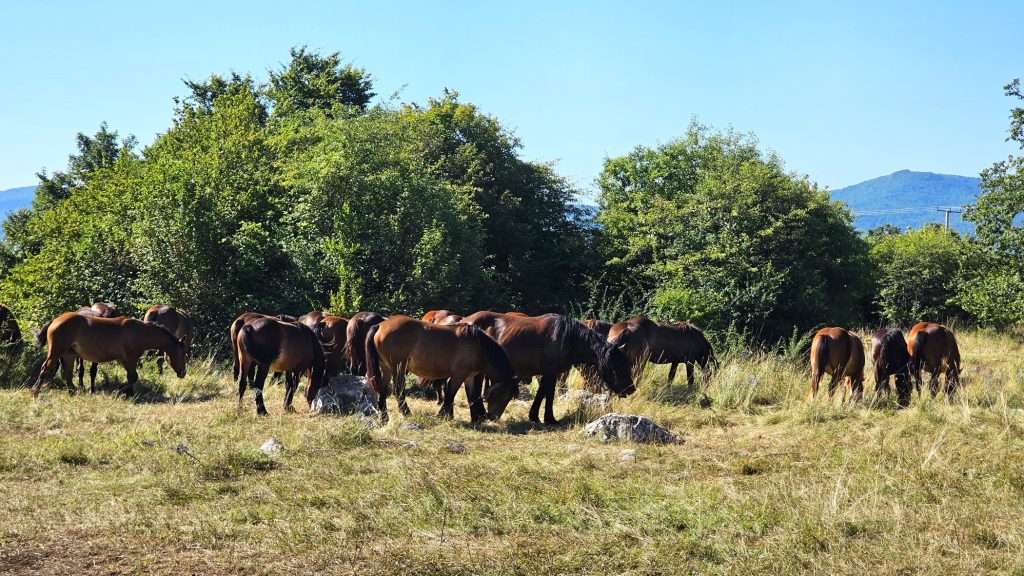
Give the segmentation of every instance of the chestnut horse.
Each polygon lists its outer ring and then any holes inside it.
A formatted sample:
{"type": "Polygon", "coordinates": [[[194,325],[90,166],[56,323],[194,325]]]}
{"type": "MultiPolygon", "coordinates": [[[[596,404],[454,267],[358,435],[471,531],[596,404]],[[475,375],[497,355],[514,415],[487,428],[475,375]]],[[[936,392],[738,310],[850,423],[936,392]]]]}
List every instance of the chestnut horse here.
{"type": "Polygon", "coordinates": [[[324,350],[320,340],[311,328],[298,322],[285,322],[271,317],[259,317],[246,322],[238,331],[236,344],[239,367],[237,380],[240,406],[248,383],[252,380],[251,385],[255,392],[255,401],[258,415],[266,415],[267,411],[263,399],[263,387],[269,371],[286,373],[286,390],[283,402],[285,411],[291,411],[293,399],[301,373],[308,372],[309,382],[305,392],[306,400],[311,404],[323,384],[326,370],[324,350]],[[256,365],[255,378],[250,375],[250,369],[256,365]]]}
{"type": "Polygon", "coordinates": [[[349,320],[341,316],[327,315],[321,318],[313,329],[324,344],[326,366],[328,375],[340,372],[343,366],[344,357],[343,352],[347,337],[347,328],[349,320]]]}
{"type": "MultiPolygon", "coordinates": [[[[149,323],[156,323],[166,328],[184,343],[186,347],[186,355],[190,355],[194,333],[194,324],[189,315],[183,311],[167,305],[154,305],[147,310],[142,321],[149,323]]],[[[157,360],[158,373],[162,375],[164,366],[165,356],[161,355],[157,360]]]]}
{"type": "Polygon", "coordinates": [[[411,372],[427,380],[447,381],[439,416],[452,418],[455,395],[464,382],[473,422],[497,415],[485,412],[475,377],[479,374],[485,375],[494,382],[487,393],[488,405],[505,406],[516,393],[515,374],[504,349],[483,331],[473,326],[461,324],[447,325],[434,325],[399,314],[371,327],[366,340],[366,358],[368,381],[378,396],[378,405],[383,423],[388,421],[386,400],[393,384],[400,411],[405,415],[411,413],[404,397],[406,373],[411,372]]]}
{"type": "Polygon", "coordinates": [[[906,341],[901,331],[897,329],[873,331],[871,339],[871,355],[875,371],[875,382],[876,396],[890,393],[889,381],[891,376],[895,376],[895,387],[898,406],[902,408],[909,405],[912,388],[911,377],[911,359],[906,341]]]}
{"type": "MultiPolygon", "coordinates": [[[[581,364],[595,366],[600,377],[611,391],[620,396],[627,396],[635,391],[628,358],[623,352],[577,321],[557,314],[529,317],[487,312],[479,312],[463,319],[464,323],[475,325],[488,332],[505,350],[519,379],[527,383],[535,376],[541,376],[539,388],[530,410],[530,420],[538,423],[541,404],[545,404],[544,420],[545,424],[557,424],[553,411],[555,387],[558,377],[572,366],[581,364]]],[[[503,403],[488,403],[488,412],[494,417],[500,417],[507,405],[507,401],[503,403]]]]}
{"type": "Polygon", "coordinates": [[[853,399],[861,399],[863,392],[863,372],[865,361],[863,344],[857,335],[840,327],[823,328],[817,332],[811,344],[810,357],[811,380],[809,397],[813,399],[817,392],[821,378],[826,373],[831,375],[828,392],[831,399],[838,384],[845,382],[846,390],[853,399]]]}
{"type": "Polygon", "coordinates": [[[22,334],[12,311],[3,305],[0,305],[0,345],[13,345],[21,342],[22,334]]]}
{"type": "Polygon", "coordinates": [[[346,340],[342,354],[348,359],[352,375],[362,376],[366,375],[366,364],[365,355],[367,335],[371,327],[384,321],[385,317],[375,312],[361,311],[352,315],[348,322],[346,333],[346,340]]]}
{"type": "MultiPolygon", "coordinates": [[[[424,314],[421,320],[426,323],[430,324],[447,325],[452,325],[460,323],[463,317],[448,310],[431,310],[424,314]]],[[[429,380],[419,377],[415,385],[422,390],[429,390],[433,387],[438,405],[443,405],[443,398],[445,386],[445,381],[439,380],[429,380]]]]}
{"type": "Polygon", "coordinates": [[[939,376],[942,372],[945,376],[943,389],[949,399],[960,385],[959,375],[962,370],[958,343],[953,333],[944,326],[936,323],[920,322],[911,329],[908,340],[908,351],[911,356],[911,367],[919,394],[922,383],[922,368],[931,375],[930,390],[933,397],[937,394],[939,387],[939,376]]]}
{"type": "MultiPolygon", "coordinates": [[[[88,316],[96,316],[102,318],[115,318],[123,316],[115,304],[108,302],[95,302],[89,307],[82,307],[78,309],[77,313],[88,316]]],[[[85,362],[80,356],[77,360],[79,387],[85,388],[83,383],[85,368],[85,362]]],[[[98,368],[97,363],[92,363],[89,370],[90,376],[90,389],[93,391],[98,368]]],[[[47,329],[45,324],[43,330],[47,329]]]]}
{"type": "MultiPolygon", "coordinates": [[[[297,321],[295,317],[283,314],[275,315],[270,315],[254,312],[246,312],[241,314],[233,321],[229,327],[229,339],[228,341],[232,356],[233,380],[238,381],[240,365],[240,360],[237,354],[237,340],[238,334],[244,324],[254,319],[261,318],[271,318],[286,322],[293,322],[297,321]]],[[[248,377],[253,378],[252,373],[248,377]]]]}
{"type": "Polygon", "coordinates": [[[700,366],[702,373],[702,380],[706,384],[713,370],[719,366],[711,345],[701,330],[690,324],[683,322],[668,324],[655,322],[644,316],[637,316],[615,324],[608,330],[607,340],[625,351],[634,368],[634,378],[639,378],[647,361],[657,364],[671,364],[667,378],[670,385],[673,381],[679,364],[684,364],[686,368],[688,386],[693,387],[694,383],[693,370],[695,365],[700,366]]]}
{"type": "MultiPolygon", "coordinates": [[[[72,368],[76,355],[96,364],[118,360],[127,372],[126,395],[134,394],[134,385],[138,378],[137,369],[138,361],[146,350],[157,350],[166,354],[172,367],[179,378],[185,377],[185,344],[163,326],[149,324],[130,318],[103,318],[68,311],[47,324],[45,335],[48,346],[48,353],[32,390],[33,395],[37,395],[48,375],[60,364],[63,378],[72,393],[76,389],[72,379],[72,368]]],[[[89,391],[95,392],[93,384],[89,391]]]]}

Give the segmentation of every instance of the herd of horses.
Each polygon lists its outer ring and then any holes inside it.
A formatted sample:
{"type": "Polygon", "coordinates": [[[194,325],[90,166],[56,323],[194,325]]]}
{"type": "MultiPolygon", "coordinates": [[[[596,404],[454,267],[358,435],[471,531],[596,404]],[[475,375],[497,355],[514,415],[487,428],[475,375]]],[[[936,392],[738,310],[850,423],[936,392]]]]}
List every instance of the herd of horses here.
{"type": "MultiPolygon", "coordinates": [[[[720,365],[708,340],[700,329],[686,322],[659,323],[642,315],[615,323],[592,319],[581,322],[555,312],[532,317],[521,312],[480,311],[463,317],[447,310],[432,310],[419,319],[402,315],[385,316],[364,310],[347,318],[316,310],[298,317],[247,312],[239,315],[227,329],[240,406],[248,387],[253,388],[257,414],[267,414],[262,391],[270,373],[285,379],[284,409],[290,412],[300,379],[306,376],[305,398],[311,404],[332,375],[345,372],[364,377],[376,394],[381,420],[388,421],[387,400],[393,394],[402,414],[410,414],[406,398],[406,379],[411,372],[422,389],[434,391],[441,417],[452,418],[456,394],[463,387],[473,422],[499,419],[521,386],[539,377],[539,386],[528,415],[531,421],[556,424],[553,405],[556,389],[575,368],[589,389],[605,389],[620,397],[631,395],[646,363],[669,364],[668,381],[671,385],[680,364],[685,367],[688,386],[695,386],[694,371],[699,368],[704,385],[720,365]]],[[[47,354],[31,391],[35,396],[59,366],[68,389],[74,392],[73,369],[78,366],[78,387],[84,388],[84,362],[90,362],[90,391],[95,391],[96,364],[118,361],[128,373],[124,393],[133,394],[139,360],[150,350],[159,351],[158,368],[162,373],[164,361],[183,379],[194,333],[194,324],[186,312],[164,304],[149,308],[141,321],[121,314],[115,305],[101,302],[62,314],[43,325],[36,337],[37,346],[47,346],[47,354]]],[[[959,385],[960,358],[955,335],[941,324],[922,322],[914,326],[906,340],[899,330],[879,330],[871,335],[871,356],[875,369],[876,394],[890,395],[889,380],[894,377],[898,406],[908,406],[914,381],[920,394],[923,370],[931,375],[931,395],[938,394],[940,373],[945,375],[944,392],[951,397],[959,385]]],[[[830,374],[829,397],[843,384],[844,394],[858,400],[863,394],[865,355],[861,337],[844,328],[834,327],[817,331],[810,348],[811,381],[809,395],[814,396],[824,375],[830,374]]],[[[0,340],[14,342],[21,337],[11,311],[0,305],[0,340]]]]}

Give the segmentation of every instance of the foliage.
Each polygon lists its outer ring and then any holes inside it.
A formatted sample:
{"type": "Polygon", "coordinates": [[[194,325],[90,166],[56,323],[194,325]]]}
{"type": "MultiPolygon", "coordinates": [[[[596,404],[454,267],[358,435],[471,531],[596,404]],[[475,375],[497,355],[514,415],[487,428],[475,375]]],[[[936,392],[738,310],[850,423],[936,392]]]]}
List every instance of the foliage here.
{"type": "Polygon", "coordinates": [[[939,321],[963,315],[963,310],[953,302],[958,285],[956,280],[975,263],[973,246],[953,231],[947,231],[935,224],[901,234],[869,235],[871,264],[876,274],[878,286],[876,304],[883,319],[895,325],[907,326],[922,320],[939,321]]]}
{"type": "MultiPolygon", "coordinates": [[[[975,224],[977,241],[985,248],[985,268],[964,282],[964,292],[959,299],[963,307],[987,323],[998,325],[1024,322],[1024,283],[1020,271],[1020,264],[1024,255],[1024,223],[1021,216],[1024,211],[1024,156],[1009,156],[1006,160],[997,162],[981,172],[981,191],[975,204],[966,210],[964,219],[975,224]]],[[[1015,141],[1024,150],[1024,106],[1011,109],[1008,141],[1015,141]]],[[[1004,87],[1006,95],[1024,100],[1018,78],[1004,87]]]]}
{"type": "Polygon", "coordinates": [[[600,188],[599,202],[607,272],[622,290],[653,291],[653,312],[664,319],[686,319],[721,331],[731,326],[741,332],[773,340],[790,334],[794,326],[804,330],[820,322],[851,324],[861,318],[865,296],[866,245],[852,230],[850,212],[805,178],[786,173],[778,156],[760,151],[755,138],[733,132],[714,132],[693,122],[684,137],[654,148],[639,147],[628,155],[607,160],[598,181],[600,188]]]}
{"type": "Polygon", "coordinates": [[[288,66],[279,71],[270,71],[270,84],[267,95],[275,102],[275,115],[286,116],[299,111],[314,109],[329,112],[339,105],[356,107],[365,110],[373,96],[371,76],[363,69],[354,67],[350,62],[342,67],[340,54],[336,52],[325,57],[309,51],[303,46],[290,49],[291,60],[288,66]]]}

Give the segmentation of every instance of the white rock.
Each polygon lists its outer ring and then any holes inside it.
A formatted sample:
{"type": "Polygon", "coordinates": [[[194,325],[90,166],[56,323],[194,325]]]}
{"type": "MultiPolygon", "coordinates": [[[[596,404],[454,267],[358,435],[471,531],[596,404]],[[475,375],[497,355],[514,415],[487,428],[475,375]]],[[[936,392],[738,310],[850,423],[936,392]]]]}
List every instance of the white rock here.
{"type": "Polygon", "coordinates": [[[283,442],[277,438],[270,438],[258,448],[258,450],[269,456],[279,453],[284,448],[283,442]]]}
{"type": "Polygon", "coordinates": [[[619,460],[626,462],[635,461],[637,451],[634,449],[623,449],[619,454],[619,460]]]}
{"type": "Polygon", "coordinates": [[[598,436],[601,441],[606,442],[617,440],[624,440],[645,443],[681,443],[682,439],[678,436],[659,426],[646,417],[613,413],[604,415],[585,426],[585,432],[587,436],[598,436]]]}

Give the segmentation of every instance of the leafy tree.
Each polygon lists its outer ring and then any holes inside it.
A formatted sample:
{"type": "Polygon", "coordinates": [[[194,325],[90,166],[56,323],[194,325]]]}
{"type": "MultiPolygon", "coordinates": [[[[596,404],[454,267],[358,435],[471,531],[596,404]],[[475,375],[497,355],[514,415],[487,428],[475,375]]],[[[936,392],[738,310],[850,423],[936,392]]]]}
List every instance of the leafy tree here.
{"type": "Polygon", "coordinates": [[[682,138],[654,148],[639,147],[623,157],[608,159],[598,180],[600,188],[598,221],[603,227],[607,281],[634,292],[636,300],[653,293],[654,313],[664,319],[692,320],[716,329],[732,328],[772,340],[790,334],[794,326],[805,330],[820,322],[848,325],[861,319],[867,295],[866,244],[855,233],[849,211],[805,178],[786,173],[778,156],[760,151],[755,138],[731,132],[714,132],[694,122],[682,138]]]}
{"type": "Polygon", "coordinates": [[[907,326],[922,320],[941,321],[965,315],[963,309],[954,303],[959,278],[976,262],[972,245],[954,232],[944,230],[940,225],[932,224],[904,234],[877,236],[871,238],[872,244],[870,253],[872,265],[877,274],[878,290],[876,303],[883,318],[893,324],[907,326]]]}
{"type": "Polygon", "coordinates": [[[117,131],[111,131],[104,121],[97,133],[91,137],[81,133],[76,134],[76,145],[79,153],[69,155],[67,172],[58,171],[49,176],[44,170],[36,175],[40,181],[36,191],[36,199],[33,205],[38,209],[44,209],[70,196],[72,189],[85,183],[87,177],[98,170],[111,167],[122,154],[131,154],[137,143],[133,135],[119,141],[117,131]]]}
{"type": "Polygon", "coordinates": [[[342,66],[340,54],[335,52],[325,57],[315,52],[308,52],[305,46],[291,48],[291,62],[280,71],[270,71],[270,85],[268,94],[275,104],[275,115],[284,116],[298,111],[316,109],[330,113],[337,105],[352,106],[364,110],[375,95],[372,91],[372,78],[364,69],[355,67],[350,62],[342,66]]]}
{"type": "MultiPolygon", "coordinates": [[[[999,325],[1024,322],[1024,282],[1020,270],[1020,264],[1024,258],[1024,227],[1021,216],[1024,211],[1024,156],[1010,156],[1006,160],[997,162],[981,172],[980,194],[976,203],[965,210],[964,219],[975,224],[977,241],[984,247],[984,268],[962,281],[961,305],[984,322],[999,325]]],[[[1024,106],[1011,109],[1008,141],[1017,142],[1024,150],[1024,106]]],[[[1024,101],[1019,78],[1004,87],[1005,94],[1024,101]]]]}

